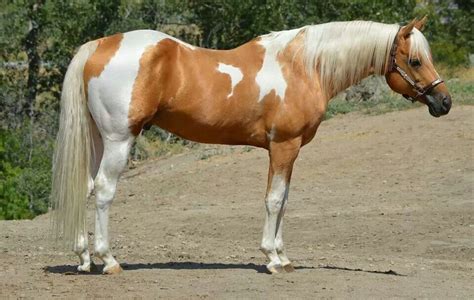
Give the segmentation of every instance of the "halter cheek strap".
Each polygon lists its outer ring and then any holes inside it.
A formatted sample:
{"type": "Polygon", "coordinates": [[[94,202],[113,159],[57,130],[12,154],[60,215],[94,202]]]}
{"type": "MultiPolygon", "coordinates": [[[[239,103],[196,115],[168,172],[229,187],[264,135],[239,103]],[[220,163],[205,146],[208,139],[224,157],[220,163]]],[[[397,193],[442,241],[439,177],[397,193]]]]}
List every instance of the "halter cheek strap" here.
{"type": "Polygon", "coordinates": [[[416,99],[425,95],[435,87],[440,84],[444,82],[440,77],[436,79],[429,84],[423,87],[419,85],[399,66],[396,61],[397,41],[398,31],[391,49],[390,54],[390,58],[388,72],[398,72],[404,80],[410,84],[413,90],[416,94],[415,98],[405,94],[402,95],[407,99],[415,103],[416,99]]]}

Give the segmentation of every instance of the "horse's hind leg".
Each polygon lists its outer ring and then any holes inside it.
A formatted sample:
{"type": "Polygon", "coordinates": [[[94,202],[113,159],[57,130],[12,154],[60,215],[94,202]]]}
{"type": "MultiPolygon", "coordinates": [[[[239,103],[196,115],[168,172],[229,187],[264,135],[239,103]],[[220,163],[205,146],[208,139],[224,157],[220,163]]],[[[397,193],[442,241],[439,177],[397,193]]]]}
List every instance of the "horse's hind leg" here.
{"type": "Polygon", "coordinates": [[[272,273],[276,273],[281,272],[288,268],[291,264],[284,252],[281,232],[282,228],[281,224],[285,208],[285,205],[288,198],[289,185],[294,162],[299,152],[301,142],[300,138],[278,143],[272,142],[269,149],[270,155],[270,163],[267,192],[265,201],[266,207],[266,219],[263,231],[261,250],[270,261],[266,268],[272,273]]]}
{"type": "Polygon", "coordinates": [[[133,137],[128,137],[121,140],[112,140],[105,138],[103,139],[104,147],[104,151],[99,170],[94,182],[95,187],[96,203],[95,238],[95,252],[98,257],[103,260],[104,264],[103,274],[109,274],[120,273],[121,267],[112,255],[109,248],[108,223],[109,215],[108,217],[109,209],[115,194],[117,182],[121,173],[127,162],[128,155],[133,141],[133,137]]]}
{"type": "Polygon", "coordinates": [[[83,230],[81,235],[79,235],[78,239],[75,245],[74,252],[78,255],[80,260],[80,264],[77,269],[80,272],[90,272],[91,270],[91,263],[90,254],[88,248],[88,239],[87,232],[84,225],[84,230],[83,230]]]}
{"type": "MultiPolygon", "coordinates": [[[[92,164],[91,169],[92,174],[89,180],[88,189],[88,193],[87,197],[90,197],[94,189],[94,179],[97,174],[103,151],[103,146],[101,138],[98,130],[94,122],[91,122],[91,126],[93,149],[93,160],[92,164]]],[[[83,272],[91,272],[91,267],[94,268],[95,266],[91,260],[91,259],[88,247],[88,233],[86,224],[85,224],[81,234],[78,237],[78,239],[75,245],[74,252],[78,255],[80,260],[80,264],[78,267],[78,271],[83,272]]]]}
{"type": "MultiPolygon", "coordinates": [[[[87,227],[85,223],[80,235],[78,236],[74,247],[74,251],[78,256],[80,260],[80,263],[77,269],[80,272],[91,272],[91,261],[90,254],[88,248],[88,242],[87,227]]],[[[90,197],[93,189],[93,183],[90,177],[88,187],[88,193],[87,197],[90,197]]]]}

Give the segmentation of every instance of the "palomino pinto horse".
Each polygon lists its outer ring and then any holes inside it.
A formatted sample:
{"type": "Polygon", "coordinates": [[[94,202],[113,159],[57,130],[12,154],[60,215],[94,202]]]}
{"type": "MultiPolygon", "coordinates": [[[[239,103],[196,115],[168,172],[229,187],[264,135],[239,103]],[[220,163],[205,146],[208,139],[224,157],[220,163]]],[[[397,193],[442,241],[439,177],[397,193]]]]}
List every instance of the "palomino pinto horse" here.
{"type": "Polygon", "coordinates": [[[61,101],[60,126],[55,154],[52,196],[56,231],[77,254],[80,259],[79,271],[90,271],[91,262],[86,229],[86,200],[94,191],[96,200],[95,253],[105,264],[103,272],[107,274],[117,273],[122,269],[109,250],[108,215],[120,174],[125,166],[132,143],[144,126],[156,125],[188,140],[205,143],[250,145],[268,149],[270,160],[267,191],[265,200],[266,214],[261,250],[269,258],[268,269],[272,273],[294,270],[285,252],[282,235],[282,227],[293,165],[301,147],[311,141],[325,113],[329,100],[339,92],[372,74],[385,75],[390,88],[408,98],[425,103],[432,115],[438,117],[449,112],[451,101],[447,88],[434,69],[427,41],[420,31],[426,20],[414,21],[403,27],[363,21],[329,23],[273,33],[259,37],[235,49],[222,51],[194,47],[160,32],[143,30],[114,35],[86,43],[78,50],[69,67],[65,77],[61,101]]]}

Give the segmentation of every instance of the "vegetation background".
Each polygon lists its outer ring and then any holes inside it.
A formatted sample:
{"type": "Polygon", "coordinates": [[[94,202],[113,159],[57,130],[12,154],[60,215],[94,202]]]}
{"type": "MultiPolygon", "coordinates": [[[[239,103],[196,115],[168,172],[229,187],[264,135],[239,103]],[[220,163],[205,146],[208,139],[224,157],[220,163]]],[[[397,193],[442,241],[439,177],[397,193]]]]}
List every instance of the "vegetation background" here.
{"type": "MultiPolygon", "coordinates": [[[[31,218],[48,210],[52,155],[58,123],[59,100],[63,76],[76,48],[87,41],[115,33],[147,28],[163,31],[193,44],[205,47],[223,49],[235,47],[259,35],[274,31],[333,21],[362,19],[390,23],[405,23],[413,18],[428,15],[429,21],[425,33],[431,45],[435,61],[443,76],[450,79],[450,88],[457,103],[473,104],[474,85],[469,56],[473,51],[473,0],[435,0],[429,1],[407,0],[336,0],[322,1],[300,0],[78,0],[0,0],[0,219],[31,218]]],[[[407,104],[397,96],[383,89],[377,80],[369,80],[343,94],[333,101],[328,112],[328,117],[358,109],[371,113],[378,113],[390,110],[407,108],[407,104]]],[[[153,129],[140,138],[135,146],[132,155],[136,160],[175,151],[189,143],[158,129],[153,129]]]]}

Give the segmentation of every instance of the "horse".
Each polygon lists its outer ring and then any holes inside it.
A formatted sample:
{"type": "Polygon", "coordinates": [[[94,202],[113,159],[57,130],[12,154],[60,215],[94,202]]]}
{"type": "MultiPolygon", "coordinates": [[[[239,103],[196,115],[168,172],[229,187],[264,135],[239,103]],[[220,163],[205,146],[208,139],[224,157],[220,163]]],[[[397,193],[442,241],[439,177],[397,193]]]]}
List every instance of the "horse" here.
{"type": "Polygon", "coordinates": [[[287,203],[293,166],[301,147],[312,140],[324,116],[329,100],[341,91],[371,75],[382,75],[391,89],[408,99],[426,104],[431,115],[437,117],[447,114],[451,106],[451,98],[446,85],[435,70],[428,43],[422,32],[427,17],[420,20],[416,18],[404,26],[366,21],[333,22],[271,33],[257,37],[232,50],[215,50],[196,47],[158,31],[142,30],[120,33],[88,42],[81,46],[73,58],[66,72],[62,89],[60,122],[53,162],[53,173],[51,197],[54,231],[59,238],[80,257],[79,272],[91,272],[91,263],[86,226],[86,202],[95,193],[95,253],[104,263],[103,274],[115,274],[121,271],[120,265],[111,253],[109,245],[108,216],[120,175],[127,163],[129,152],[135,139],[144,128],[154,125],[191,141],[206,143],[255,146],[269,151],[268,179],[265,200],[266,215],[260,249],[268,259],[267,269],[271,273],[291,272],[295,269],[286,254],[283,239],[283,219],[287,203]]]}

